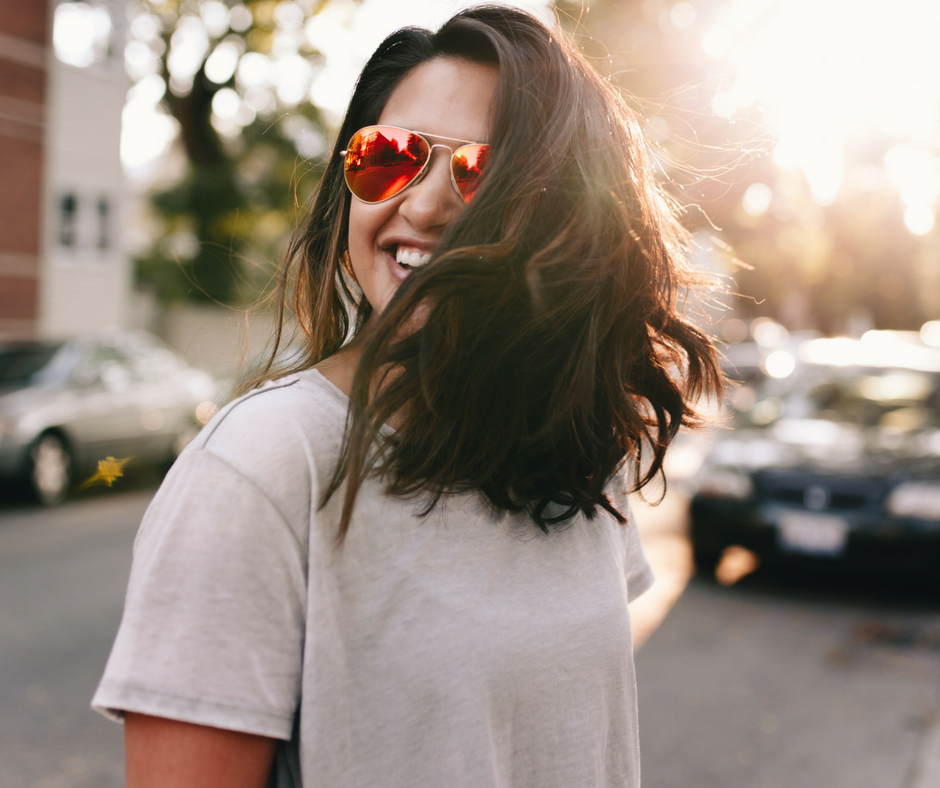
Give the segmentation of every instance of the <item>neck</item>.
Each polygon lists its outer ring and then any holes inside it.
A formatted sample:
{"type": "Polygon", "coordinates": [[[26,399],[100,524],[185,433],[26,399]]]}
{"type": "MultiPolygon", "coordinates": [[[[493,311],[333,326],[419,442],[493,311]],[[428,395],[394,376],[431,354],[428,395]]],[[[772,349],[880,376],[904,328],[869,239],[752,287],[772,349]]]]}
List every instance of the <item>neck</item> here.
{"type": "Polygon", "coordinates": [[[350,397],[352,390],[352,385],[362,352],[362,335],[359,334],[337,352],[317,364],[315,368],[346,395],[350,397]]]}

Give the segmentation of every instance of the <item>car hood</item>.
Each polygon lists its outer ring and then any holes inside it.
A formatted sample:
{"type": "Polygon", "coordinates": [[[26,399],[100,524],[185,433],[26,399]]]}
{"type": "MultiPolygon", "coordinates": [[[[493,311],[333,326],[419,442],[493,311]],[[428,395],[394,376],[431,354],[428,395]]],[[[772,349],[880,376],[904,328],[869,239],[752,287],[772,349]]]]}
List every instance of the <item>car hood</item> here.
{"type": "Polygon", "coordinates": [[[940,478],[940,430],[932,429],[904,432],[875,427],[870,428],[818,419],[782,419],[767,427],[739,429],[717,442],[708,459],[710,464],[742,467],[749,470],[776,469],[797,469],[827,473],[872,476],[907,476],[940,478]]]}
{"type": "Polygon", "coordinates": [[[28,385],[12,388],[0,388],[0,415],[14,416],[29,410],[33,410],[57,396],[61,396],[62,388],[57,386],[49,386],[28,385]]]}

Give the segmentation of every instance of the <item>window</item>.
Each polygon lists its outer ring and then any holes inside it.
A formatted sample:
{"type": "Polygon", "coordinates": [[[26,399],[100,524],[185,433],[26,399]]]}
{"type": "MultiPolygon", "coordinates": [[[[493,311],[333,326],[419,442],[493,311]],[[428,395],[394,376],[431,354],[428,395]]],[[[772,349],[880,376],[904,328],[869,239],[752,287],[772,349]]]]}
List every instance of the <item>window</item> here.
{"type": "Polygon", "coordinates": [[[98,198],[97,207],[97,248],[104,251],[110,247],[110,204],[107,196],[102,196],[98,198]]]}
{"type": "Polygon", "coordinates": [[[77,244],[77,234],[78,200],[74,193],[66,193],[61,197],[60,206],[59,239],[61,245],[65,247],[75,247],[77,244]]]}

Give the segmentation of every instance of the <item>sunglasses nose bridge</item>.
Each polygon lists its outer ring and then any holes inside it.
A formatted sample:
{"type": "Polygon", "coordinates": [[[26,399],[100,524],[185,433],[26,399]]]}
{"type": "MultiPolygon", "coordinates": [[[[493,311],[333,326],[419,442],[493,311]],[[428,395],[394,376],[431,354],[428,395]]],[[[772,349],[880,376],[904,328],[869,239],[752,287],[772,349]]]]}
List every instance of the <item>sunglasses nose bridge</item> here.
{"type": "Polygon", "coordinates": [[[426,161],[420,172],[412,181],[408,183],[408,187],[414,185],[424,180],[429,173],[433,165],[434,156],[433,155],[435,148],[444,148],[448,153],[448,172],[451,172],[451,164],[455,153],[455,149],[443,144],[437,143],[428,146],[428,156],[426,161]]]}

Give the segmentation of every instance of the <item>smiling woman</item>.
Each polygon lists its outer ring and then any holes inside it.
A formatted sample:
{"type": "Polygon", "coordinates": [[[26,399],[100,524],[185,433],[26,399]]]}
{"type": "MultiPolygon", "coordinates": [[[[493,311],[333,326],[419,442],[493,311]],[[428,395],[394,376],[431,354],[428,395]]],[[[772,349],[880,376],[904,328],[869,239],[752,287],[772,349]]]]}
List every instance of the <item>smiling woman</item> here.
{"type": "MultiPolygon", "coordinates": [[[[404,175],[404,185],[396,186],[396,193],[409,189],[399,200],[393,194],[377,201],[353,200],[349,210],[349,261],[357,282],[369,304],[377,311],[383,311],[411,269],[427,262],[444,231],[465,206],[465,199],[453,180],[450,150],[445,144],[434,144],[425,155],[423,170],[404,175]]],[[[378,120],[381,125],[425,130],[432,141],[472,140],[478,143],[488,139],[492,107],[499,73],[495,67],[455,58],[440,58],[418,65],[401,82],[390,98],[378,120]]],[[[372,169],[385,170],[394,183],[403,183],[397,167],[384,164],[372,169]]]]}
{"type": "Polygon", "coordinates": [[[679,425],[697,423],[691,403],[722,388],[713,346],[676,308],[695,281],[684,263],[684,232],[652,176],[635,117],[570,44],[524,13],[501,6],[461,11],[438,31],[404,28],[382,43],[361,74],[319,190],[291,244],[281,279],[281,312],[293,311],[303,330],[303,354],[285,370],[268,366],[250,391],[218,414],[173,467],[141,526],[122,625],[94,704],[108,714],[127,717],[128,785],[325,786],[524,786],[534,788],[639,786],[636,697],[628,603],[652,583],[626,497],[656,475],[679,425]]]}

